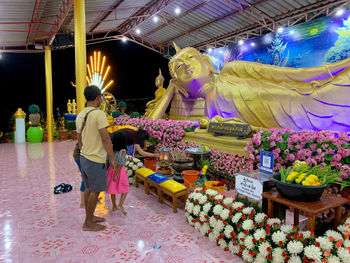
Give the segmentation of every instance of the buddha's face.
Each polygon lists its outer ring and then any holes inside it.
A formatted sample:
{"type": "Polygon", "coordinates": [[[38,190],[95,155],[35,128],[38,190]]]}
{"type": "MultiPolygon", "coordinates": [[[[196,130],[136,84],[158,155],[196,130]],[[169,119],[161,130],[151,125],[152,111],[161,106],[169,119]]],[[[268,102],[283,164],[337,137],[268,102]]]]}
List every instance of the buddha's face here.
{"type": "Polygon", "coordinates": [[[203,94],[201,94],[201,90],[202,86],[209,82],[213,80],[213,73],[212,75],[211,65],[207,57],[201,54],[193,48],[185,48],[173,57],[169,63],[169,67],[172,71],[174,75],[177,87],[183,87],[190,96],[195,97],[203,97],[203,94]]]}

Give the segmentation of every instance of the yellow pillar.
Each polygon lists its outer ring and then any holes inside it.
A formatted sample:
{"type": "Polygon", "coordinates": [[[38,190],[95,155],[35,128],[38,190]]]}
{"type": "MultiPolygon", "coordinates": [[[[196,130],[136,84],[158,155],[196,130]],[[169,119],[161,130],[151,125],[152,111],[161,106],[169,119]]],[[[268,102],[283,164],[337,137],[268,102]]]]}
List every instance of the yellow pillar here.
{"type": "Polygon", "coordinates": [[[52,75],[51,54],[51,47],[46,45],[45,50],[45,68],[46,88],[46,103],[47,123],[47,141],[52,143],[53,139],[53,105],[52,84],[52,75]]]}
{"type": "Polygon", "coordinates": [[[84,89],[86,85],[86,43],[85,20],[85,0],[74,0],[74,25],[75,47],[75,54],[76,76],[76,89],[77,109],[77,113],[83,110],[85,106],[84,89]]]}

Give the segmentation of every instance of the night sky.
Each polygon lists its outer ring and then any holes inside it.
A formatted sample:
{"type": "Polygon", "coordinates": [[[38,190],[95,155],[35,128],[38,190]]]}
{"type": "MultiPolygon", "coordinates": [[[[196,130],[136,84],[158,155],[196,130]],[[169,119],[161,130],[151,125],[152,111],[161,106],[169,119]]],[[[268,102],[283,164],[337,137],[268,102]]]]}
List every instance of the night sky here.
{"type": "MultiPolygon", "coordinates": [[[[114,79],[114,84],[108,89],[117,99],[133,99],[152,98],[156,89],[154,83],[158,73],[158,68],[161,68],[165,81],[164,87],[166,87],[170,78],[167,64],[168,60],[161,55],[155,52],[131,42],[111,41],[87,46],[87,56],[91,55],[95,51],[101,51],[107,58],[106,65],[111,65],[111,71],[108,79],[114,79]]],[[[1,94],[2,102],[0,105],[0,130],[6,130],[8,124],[8,120],[15,111],[20,107],[28,114],[28,106],[32,104],[37,104],[44,113],[46,109],[45,84],[45,76],[44,53],[24,54],[2,53],[2,57],[0,61],[1,94]]],[[[71,86],[70,81],[75,82],[75,66],[74,47],[61,50],[52,50],[53,92],[54,114],[57,107],[66,112],[66,106],[67,100],[75,98],[75,89],[71,86]]],[[[127,101],[128,105],[129,111],[138,111],[143,114],[147,100],[127,101]]]]}

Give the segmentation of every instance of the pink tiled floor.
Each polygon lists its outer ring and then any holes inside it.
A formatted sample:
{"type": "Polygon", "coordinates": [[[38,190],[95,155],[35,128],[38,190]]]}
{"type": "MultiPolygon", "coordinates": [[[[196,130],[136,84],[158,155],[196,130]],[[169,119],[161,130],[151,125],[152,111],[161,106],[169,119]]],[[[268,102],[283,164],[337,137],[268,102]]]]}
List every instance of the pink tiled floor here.
{"type": "Polygon", "coordinates": [[[174,263],[189,262],[193,263],[206,262],[243,262],[240,258],[232,255],[210,242],[207,237],[202,236],[192,227],[185,222],[184,211],[180,209],[177,214],[173,214],[171,208],[165,204],[159,204],[154,196],[145,196],[143,189],[131,187],[125,206],[129,215],[123,216],[120,212],[110,212],[111,205],[107,196],[98,207],[97,213],[107,219],[107,230],[98,233],[90,232],[83,232],[81,228],[84,217],[84,210],[79,208],[79,194],[80,176],[72,157],[74,142],[70,141],[61,142],[36,144],[0,144],[0,262],[34,262],[38,263],[47,262],[143,262],[156,263],[161,262],[174,263]],[[72,184],[74,189],[69,193],[58,195],[52,193],[53,187],[63,182],[72,184]]]}

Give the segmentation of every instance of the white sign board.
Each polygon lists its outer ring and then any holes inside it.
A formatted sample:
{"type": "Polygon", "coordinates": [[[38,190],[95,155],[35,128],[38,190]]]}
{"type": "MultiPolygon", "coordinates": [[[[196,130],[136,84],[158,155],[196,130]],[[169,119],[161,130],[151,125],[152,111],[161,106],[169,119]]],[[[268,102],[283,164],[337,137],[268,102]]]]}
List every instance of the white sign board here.
{"type": "Polygon", "coordinates": [[[261,195],[263,192],[263,185],[260,181],[253,178],[249,178],[249,177],[238,174],[236,174],[235,179],[235,188],[236,192],[256,200],[260,201],[262,200],[262,196],[261,195]]]}

